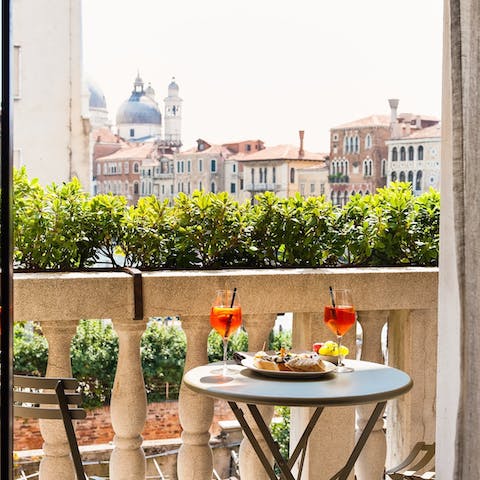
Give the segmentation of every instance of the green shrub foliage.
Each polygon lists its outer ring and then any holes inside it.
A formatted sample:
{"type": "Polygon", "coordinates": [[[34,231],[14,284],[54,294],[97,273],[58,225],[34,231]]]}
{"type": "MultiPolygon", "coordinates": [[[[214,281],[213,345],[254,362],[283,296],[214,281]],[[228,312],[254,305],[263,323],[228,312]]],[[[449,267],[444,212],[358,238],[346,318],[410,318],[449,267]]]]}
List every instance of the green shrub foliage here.
{"type": "Polygon", "coordinates": [[[142,198],[136,206],[128,206],[125,198],[108,194],[91,197],[82,190],[77,180],[44,188],[37,181],[28,179],[25,170],[21,169],[14,173],[14,244],[15,266],[22,269],[45,270],[65,270],[89,267],[101,261],[112,267],[134,266],[143,269],[193,269],[350,266],[436,265],[438,261],[440,196],[434,189],[418,198],[414,196],[409,183],[394,183],[391,187],[379,189],[375,195],[353,196],[343,208],[335,207],[322,196],[305,198],[299,195],[285,199],[268,192],[256,196],[254,202],[240,204],[224,192],[215,194],[196,191],[191,195],[179,194],[172,206],[153,197],[142,198]]]}

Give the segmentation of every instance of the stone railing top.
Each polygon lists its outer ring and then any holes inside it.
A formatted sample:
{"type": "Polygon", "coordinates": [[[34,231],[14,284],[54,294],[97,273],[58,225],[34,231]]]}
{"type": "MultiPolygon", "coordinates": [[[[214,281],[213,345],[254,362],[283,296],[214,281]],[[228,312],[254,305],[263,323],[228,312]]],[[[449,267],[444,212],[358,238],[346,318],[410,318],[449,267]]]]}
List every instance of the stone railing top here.
{"type": "MultiPolygon", "coordinates": [[[[143,273],[144,314],[146,318],[153,316],[192,316],[208,314],[215,290],[226,287],[237,287],[245,314],[320,311],[329,300],[328,285],[352,289],[357,310],[383,310],[436,308],[438,268],[408,267],[392,267],[382,268],[370,267],[366,268],[297,269],[241,269],[206,271],[156,271],[143,273]]],[[[88,318],[134,319],[133,279],[130,275],[120,272],[92,272],[39,273],[14,273],[15,320],[53,321],[88,318]]]]}

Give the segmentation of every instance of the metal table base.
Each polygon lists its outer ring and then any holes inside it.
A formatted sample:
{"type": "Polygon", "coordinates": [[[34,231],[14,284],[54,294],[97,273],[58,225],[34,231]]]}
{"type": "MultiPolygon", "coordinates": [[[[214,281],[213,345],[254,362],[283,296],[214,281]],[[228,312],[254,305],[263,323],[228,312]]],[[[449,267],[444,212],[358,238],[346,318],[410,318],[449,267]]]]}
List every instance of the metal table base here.
{"type": "MultiPolygon", "coordinates": [[[[298,480],[301,478],[308,440],[323,411],[324,407],[317,407],[314,412],[294,450],[290,458],[286,459],[282,456],[278,444],[273,438],[269,428],[266,424],[256,405],[252,404],[246,404],[249,410],[255,423],[259,429],[267,446],[275,461],[281,473],[277,476],[265,453],[262,449],[256,437],[246,419],[243,411],[236,402],[228,401],[229,405],[262,464],[266,472],[271,480],[296,480],[292,473],[292,469],[301,453],[301,457],[298,472],[298,480]]],[[[383,401],[376,404],[345,465],[332,477],[328,480],[346,480],[351,472],[373,429],[375,424],[385,409],[386,401],[383,401]]]]}

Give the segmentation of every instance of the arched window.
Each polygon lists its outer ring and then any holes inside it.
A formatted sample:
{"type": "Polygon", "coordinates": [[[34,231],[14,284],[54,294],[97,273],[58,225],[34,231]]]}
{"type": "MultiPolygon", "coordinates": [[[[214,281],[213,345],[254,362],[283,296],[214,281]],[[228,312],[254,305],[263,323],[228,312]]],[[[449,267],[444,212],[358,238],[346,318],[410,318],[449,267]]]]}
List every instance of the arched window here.
{"type": "Polygon", "coordinates": [[[263,168],[260,168],[259,171],[259,182],[260,184],[264,182],[263,175],[263,168]]]}
{"type": "Polygon", "coordinates": [[[133,187],[133,193],[136,195],[140,194],[139,193],[139,186],[138,182],[134,182],[133,187]]]}
{"type": "Polygon", "coordinates": [[[211,191],[212,193],[216,193],[216,187],[215,182],[212,182],[211,185],[211,191]]]}
{"type": "Polygon", "coordinates": [[[369,190],[366,190],[365,195],[369,195],[370,194],[369,190]]]}
{"type": "Polygon", "coordinates": [[[397,147],[393,147],[392,152],[392,161],[397,161],[398,159],[398,152],[397,147]]]}
{"type": "Polygon", "coordinates": [[[334,204],[335,192],[333,191],[331,191],[331,203],[334,204]]]}
{"type": "Polygon", "coordinates": [[[386,160],[384,159],[382,159],[381,166],[381,176],[384,177],[386,176],[386,160]]]}
{"type": "Polygon", "coordinates": [[[405,147],[402,146],[400,149],[400,159],[401,161],[405,161],[406,159],[406,152],[405,147]]]}
{"type": "Polygon", "coordinates": [[[290,170],[290,183],[294,183],[295,181],[295,169],[292,167],[290,170]]]}
{"type": "Polygon", "coordinates": [[[424,149],[422,145],[421,144],[418,148],[418,160],[423,160],[424,158],[424,149]]]}
{"type": "Polygon", "coordinates": [[[392,172],[391,176],[391,180],[392,182],[396,182],[397,180],[397,172],[393,171],[395,172],[392,172]]]}
{"type": "Polygon", "coordinates": [[[352,137],[351,136],[349,140],[350,144],[349,150],[351,154],[352,153],[354,152],[354,138],[352,137]]]}
{"type": "Polygon", "coordinates": [[[267,183],[267,169],[265,166],[264,171],[264,175],[263,173],[264,178],[264,182],[267,183]]]}
{"type": "Polygon", "coordinates": [[[413,171],[409,171],[407,175],[407,181],[411,183],[413,187],[413,178],[414,176],[413,171]]]}
{"type": "Polygon", "coordinates": [[[358,153],[359,151],[359,137],[357,136],[355,136],[355,152],[358,153]]]}
{"type": "Polygon", "coordinates": [[[134,173],[139,173],[139,165],[136,161],[136,163],[134,163],[133,168],[134,173]]]}
{"type": "Polygon", "coordinates": [[[211,159],[211,172],[216,172],[217,170],[217,164],[216,159],[211,159]]]}
{"type": "Polygon", "coordinates": [[[367,135],[365,138],[365,149],[370,149],[371,147],[372,142],[371,140],[371,136],[372,135],[368,134],[367,135]]]}
{"type": "Polygon", "coordinates": [[[253,186],[255,182],[254,168],[252,168],[251,171],[251,182],[253,186]]]}
{"type": "Polygon", "coordinates": [[[399,181],[401,182],[405,182],[405,172],[403,171],[401,171],[399,175],[399,181]]]}
{"type": "Polygon", "coordinates": [[[344,138],[344,149],[345,153],[349,153],[349,138],[350,137],[346,136],[344,138]]]}
{"type": "Polygon", "coordinates": [[[368,172],[369,176],[372,176],[373,172],[373,160],[370,159],[369,161],[368,168],[368,172]]]}
{"type": "Polygon", "coordinates": [[[417,191],[421,191],[422,189],[422,171],[420,170],[418,171],[417,171],[416,175],[415,190],[417,191]]]}
{"type": "Polygon", "coordinates": [[[365,160],[363,162],[363,172],[364,176],[368,176],[368,162],[369,161],[365,160]]]}
{"type": "Polygon", "coordinates": [[[345,175],[348,175],[349,173],[349,161],[347,160],[345,160],[345,175]]]}
{"type": "Polygon", "coordinates": [[[409,146],[408,149],[408,159],[409,161],[413,161],[414,159],[414,150],[413,146],[409,146]]]}

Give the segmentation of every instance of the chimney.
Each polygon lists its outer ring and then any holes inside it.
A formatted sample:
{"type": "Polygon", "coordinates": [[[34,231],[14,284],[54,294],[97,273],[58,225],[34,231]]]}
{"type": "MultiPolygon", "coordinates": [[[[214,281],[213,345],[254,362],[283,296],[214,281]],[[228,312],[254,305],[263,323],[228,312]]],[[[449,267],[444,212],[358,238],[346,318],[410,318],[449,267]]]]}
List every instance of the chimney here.
{"type": "Polygon", "coordinates": [[[397,99],[390,99],[388,100],[391,110],[391,117],[390,121],[392,125],[393,124],[397,122],[397,110],[399,102],[399,100],[397,99]]]}
{"type": "Polygon", "coordinates": [[[304,139],[304,132],[305,131],[301,130],[299,132],[300,143],[300,147],[298,153],[299,158],[302,158],[304,155],[304,149],[303,145],[304,139]]]}

